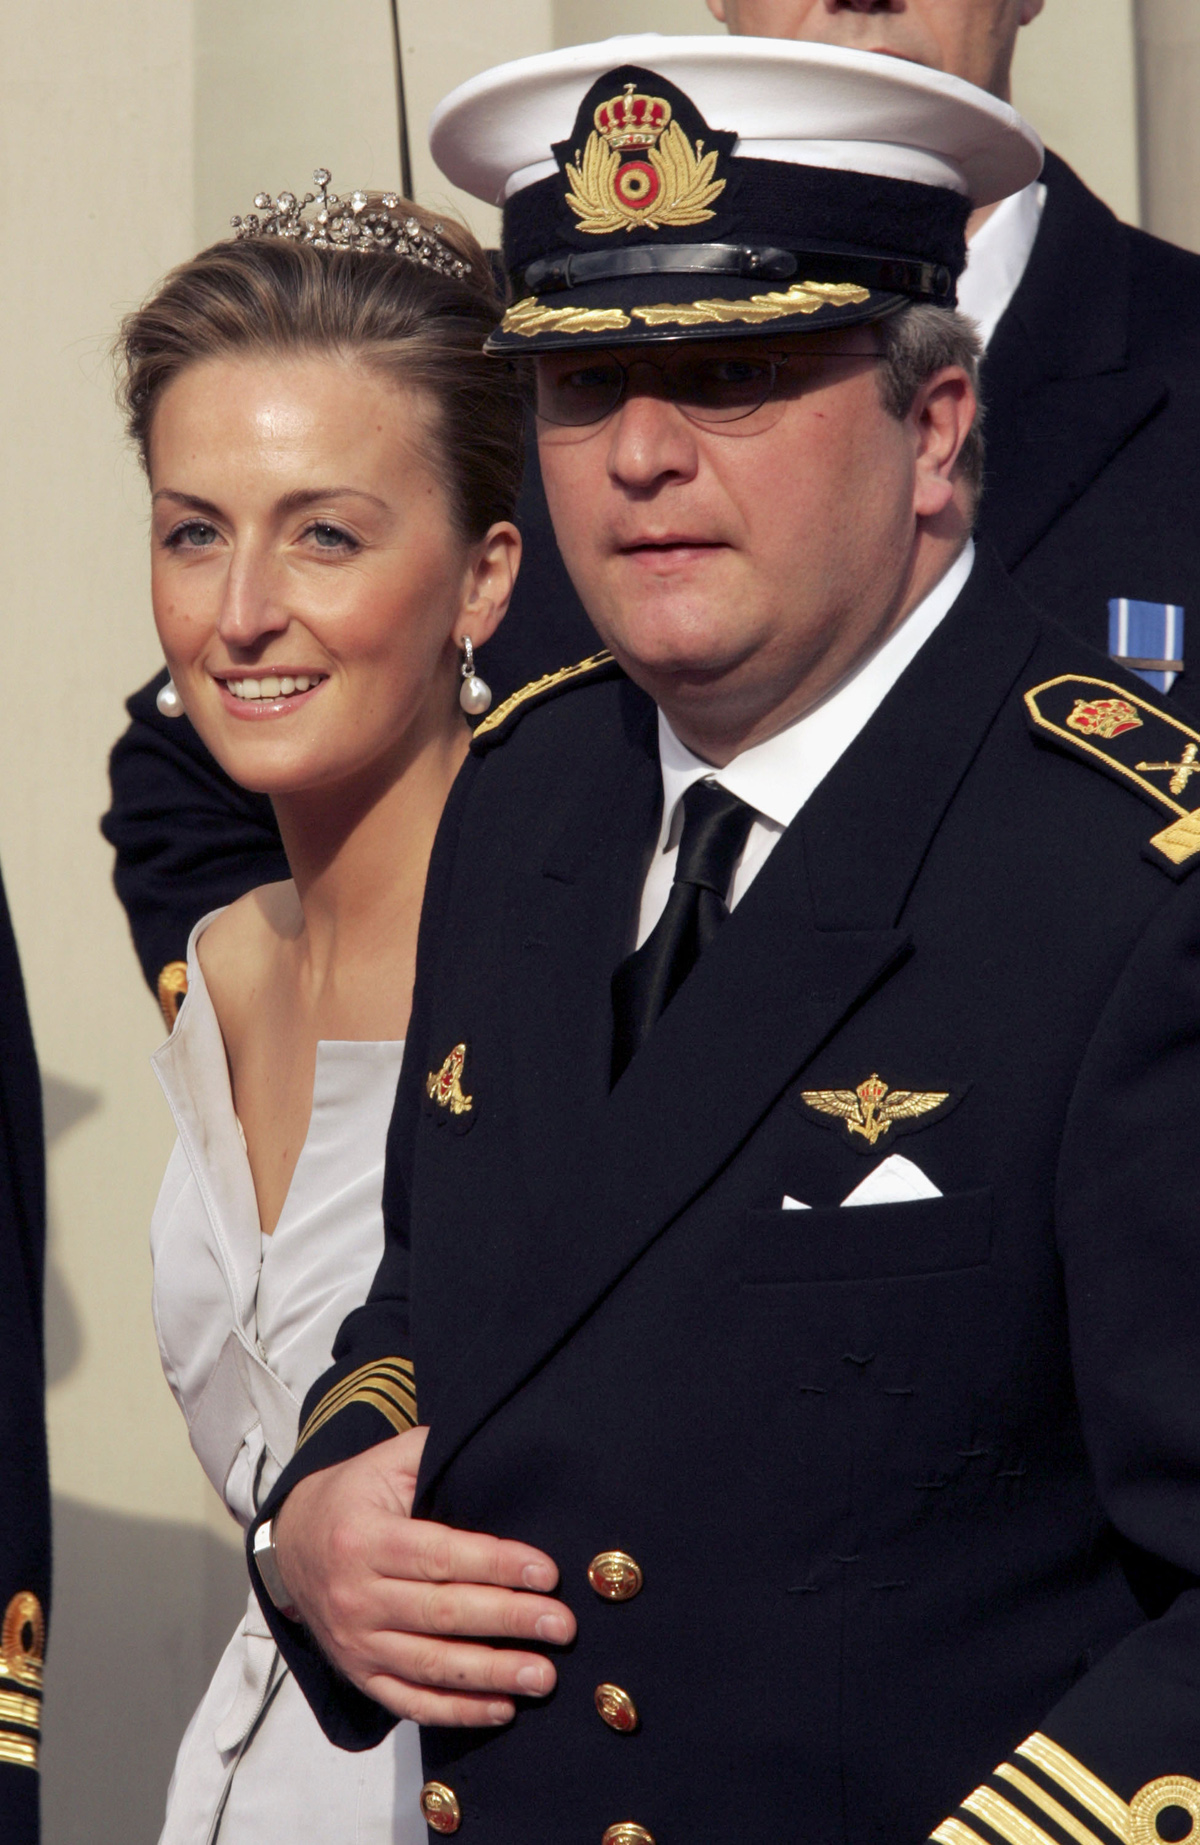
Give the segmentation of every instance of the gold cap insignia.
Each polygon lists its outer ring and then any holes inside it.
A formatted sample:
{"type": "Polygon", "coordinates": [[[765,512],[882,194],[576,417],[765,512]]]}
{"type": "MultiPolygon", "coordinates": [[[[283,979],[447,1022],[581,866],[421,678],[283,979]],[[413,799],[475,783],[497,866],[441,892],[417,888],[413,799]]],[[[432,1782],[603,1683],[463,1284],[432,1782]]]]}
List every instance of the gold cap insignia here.
{"type": "Polygon", "coordinates": [[[1142,726],[1142,720],[1132,705],[1125,698],[1091,699],[1076,698],[1072,712],[1066,719],[1067,727],[1085,735],[1096,735],[1109,740],[1125,732],[1142,726]]]}
{"type": "Polygon", "coordinates": [[[461,1081],[467,1049],[466,1043],[458,1043],[447,1056],[439,1070],[429,1073],[426,1083],[426,1093],[437,1106],[448,1110],[453,1116],[461,1116],[470,1112],[473,1106],[473,1097],[462,1092],[461,1081]]]}
{"type": "Polygon", "coordinates": [[[941,1107],[950,1099],[950,1092],[927,1092],[893,1089],[877,1075],[873,1073],[854,1089],[802,1091],[802,1101],[819,1114],[843,1119],[851,1136],[860,1135],[872,1149],[881,1137],[889,1132],[894,1122],[914,1119],[941,1107]]]}
{"type": "Polygon", "coordinates": [[[692,142],[674,117],[671,105],[665,98],[638,94],[634,83],[627,83],[623,93],[599,103],[593,114],[594,125],[581,154],[565,167],[568,186],[565,201],[578,220],[577,230],[593,235],[698,224],[715,216],[710,205],[725,189],[726,181],[713,178],[719,151],[703,152],[703,140],[692,142]]]}

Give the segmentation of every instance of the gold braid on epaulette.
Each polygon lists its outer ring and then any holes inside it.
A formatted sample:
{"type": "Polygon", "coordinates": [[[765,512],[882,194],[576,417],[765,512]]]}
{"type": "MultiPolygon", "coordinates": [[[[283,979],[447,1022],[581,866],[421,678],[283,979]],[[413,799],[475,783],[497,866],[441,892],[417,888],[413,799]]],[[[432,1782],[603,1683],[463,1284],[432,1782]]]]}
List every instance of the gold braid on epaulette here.
{"type": "Polygon", "coordinates": [[[607,650],[602,650],[579,662],[544,675],[522,687],[505,699],[474,728],[472,742],[499,730],[513,714],[549,693],[613,664],[613,655],[607,650]]]}
{"type": "Polygon", "coordinates": [[[388,1358],[374,1361],[356,1369],[331,1388],[312,1411],[300,1432],[297,1442],[297,1450],[338,1413],[354,1404],[364,1404],[378,1411],[398,1434],[417,1425],[417,1405],[413,1367],[410,1361],[400,1358],[388,1358]]]}
{"type": "Polygon", "coordinates": [[[1064,674],[1026,690],[1024,700],[1033,731],[1066,748],[1133,791],[1170,818],[1170,823],[1152,835],[1147,845],[1172,867],[1183,867],[1200,856],[1200,733],[1175,715],[1126,686],[1087,675],[1064,674]]]}
{"type": "Polygon", "coordinates": [[[1012,1845],[1162,1845],[1157,1820],[1170,1807],[1180,1807],[1192,1818],[1192,1837],[1200,1821],[1200,1783],[1180,1774],[1161,1776],[1144,1784],[1128,1803],[1078,1759],[1046,1735],[1037,1732],[1015,1749],[1013,1758],[1000,1764],[990,1779],[966,1797],[955,1816],[948,1817],[930,1836],[935,1845],[988,1845],[993,1835],[1012,1845]],[[971,1820],[982,1822],[985,1832],[977,1831],[971,1820]]]}

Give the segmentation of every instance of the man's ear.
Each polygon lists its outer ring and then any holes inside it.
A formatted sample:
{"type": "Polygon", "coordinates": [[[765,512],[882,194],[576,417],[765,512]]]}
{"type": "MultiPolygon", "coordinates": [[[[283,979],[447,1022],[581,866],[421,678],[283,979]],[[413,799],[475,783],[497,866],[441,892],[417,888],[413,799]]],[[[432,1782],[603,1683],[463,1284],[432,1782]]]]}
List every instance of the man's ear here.
{"type": "Polygon", "coordinates": [[[1019,26],[1025,26],[1029,24],[1043,11],[1045,0],[1022,0],[1018,20],[1019,26]]]}
{"type": "Polygon", "coordinates": [[[919,518],[932,518],[943,512],[956,492],[955,468],[959,455],[973,425],[977,411],[976,393],[967,372],[957,366],[946,366],[933,373],[918,390],[907,417],[915,440],[914,511],[919,518]]]}
{"type": "Polygon", "coordinates": [[[708,9],[715,19],[724,24],[728,24],[726,10],[726,0],[707,0],[708,9]]]}
{"type": "Polygon", "coordinates": [[[462,608],[453,632],[456,645],[461,646],[464,637],[469,637],[475,647],[482,646],[497,629],[505,614],[514,589],[521,558],[522,539],[515,525],[505,521],[493,525],[485,536],[473,549],[468,567],[462,608]]]}

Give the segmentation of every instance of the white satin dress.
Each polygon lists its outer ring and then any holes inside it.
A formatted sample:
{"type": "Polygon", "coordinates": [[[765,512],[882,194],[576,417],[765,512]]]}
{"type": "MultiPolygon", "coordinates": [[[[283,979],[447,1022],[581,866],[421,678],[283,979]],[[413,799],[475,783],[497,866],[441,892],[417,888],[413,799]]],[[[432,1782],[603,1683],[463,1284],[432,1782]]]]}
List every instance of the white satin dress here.
{"type": "MultiPolygon", "coordinates": [[[[196,956],[196,943],[215,911],[196,926],[188,945],[188,992],[172,1036],[152,1060],[179,1131],[152,1220],[153,1308],[163,1367],[206,1475],[244,1530],[295,1448],[300,1403],[328,1362],[343,1317],[365,1299],[383,1250],[381,1196],[385,1141],[403,1050],[402,1042],[323,1041],[318,1045],[311,1121],[278,1225],[270,1237],[261,1233],[253,1180],[234,1109],[221,1030],[196,956]]],[[[373,1750],[351,1754],[329,1744],[279,1656],[252,1591],[246,1611],[182,1740],[169,1793],[162,1845],[424,1845],[429,1836],[418,1804],[422,1779],[417,1728],[405,1721],[373,1750]]]]}

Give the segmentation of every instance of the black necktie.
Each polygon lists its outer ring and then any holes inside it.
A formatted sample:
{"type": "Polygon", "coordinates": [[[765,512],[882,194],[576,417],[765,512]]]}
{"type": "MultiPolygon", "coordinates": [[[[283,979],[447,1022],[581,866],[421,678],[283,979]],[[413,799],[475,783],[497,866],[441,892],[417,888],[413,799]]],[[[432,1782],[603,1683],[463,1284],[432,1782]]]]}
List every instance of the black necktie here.
{"type": "Polygon", "coordinates": [[[612,980],[614,1031],[612,1078],[614,1085],[729,913],[726,899],[734,870],[755,817],[755,809],[710,781],[692,783],[682,798],[684,818],[672,888],[664,912],[647,940],[618,966],[612,980]]]}

